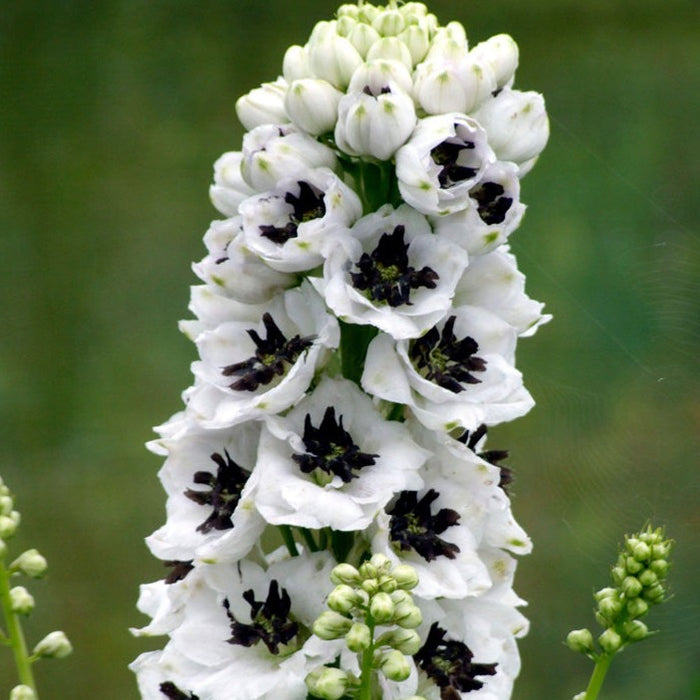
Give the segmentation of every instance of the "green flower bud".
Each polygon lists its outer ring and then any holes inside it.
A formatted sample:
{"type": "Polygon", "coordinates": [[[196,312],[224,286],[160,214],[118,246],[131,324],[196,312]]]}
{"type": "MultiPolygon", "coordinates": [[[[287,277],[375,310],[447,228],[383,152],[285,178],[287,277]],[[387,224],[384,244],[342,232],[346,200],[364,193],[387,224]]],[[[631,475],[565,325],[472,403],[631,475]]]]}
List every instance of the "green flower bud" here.
{"type": "Polygon", "coordinates": [[[32,578],[41,578],[46,572],[48,565],[46,559],[35,549],[31,549],[22,553],[10,566],[12,572],[18,571],[23,573],[32,578]]]}
{"type": "Polygon", "coordinates": [[[65,634],[61,631],[55,631],[50,633],[39,642],[33,649],[33,654],[37,656],[56,658],[63,658],[69,655],[73,651],[72,646],[65,634]]]}
{"type": "Polygon", "coordinates": [[[612,568],[611,574],[613,581],[616,585],[620,585],[621,583],[627,575],[627,572],[624,566],[619,565],[612,568]]]}
{"type": "Polygon", "coordinates": [[[662,559],[657,560],[652,560],[649,565],[650,569],[655,572],[660,579],[665,578],[668,572],[669,566],[669,561],[662,559]]]}
{"type": "Polygon", "coordinates": [[[7,495],[2,495],[0,498],[0,515],[10,515],[14,506],[14,502],[11,496],[7,495]]]}
{"type": "Polygon", "coordinates": [[[384,592],[378,592],[371,597],[369,610],[372,617],[377,623],[382,624],[388,622],[393,618],[395,610],[395,606],[389,594],[384,592]]]}
{"type": "Polygon", "coordinates": [[[389,646],[407,655],[413,655],[419,651],[423,642],[419,634],[413,629],[407,629],[395,628],[381,635],[376,641],[376,646],[389,646]]]}
{"type": "Polygon", "coordinates": [[[373,565],[371,561],[365,561],[359,568],[360,577],[364,580],[375,579],[379,574],[377,567],[373,565]]]}
{"type": "Polygon", "coordinates": [[[641,594],[643,587],[639,579],[633,576],[627,576],[620,585],[620,589],[629,600],[637,597],[641,594]]]}
{"type": "Polygon", "coordinates": [[[370,647],[372,641],[370,629],[366,624],[355,622],[345,636],[346,643],[349,650],[355,652],[360,652],[370,647]]]}
{"type": "Polygon", "coordinates": [[[352,18],[347,16],[339,17],[336,26],[336,31],[339,35],[347,38],[351,32],[353,28],[358,23],[352,18]]]}
{"type": "Polygon", "coordinates": [[[594,650],[594,642],[592,634],[587,628],[573,630],[567,635],[566,640],[567,646],[574,651],[585,654],[591,654],[594,650]]]}
{"type": "Polygon", "coordinates": [[[409,593],[404,590],[399,589],[395,591],[390,594],[392,600],[395,604],[406,603],[413,603],[413,598],[409,593]]]}
{"type": "Polygon", "coordinates": [[[598,642],[603,650],[609,653],[615,653],[622,647],[622,640],[619,634],[612,629],[606,629],[598,638],[598,642]]]}
{"type": "Polygon", "coordinates": [[[357,20],[359,16],[359,7],[354,4],[343,4],[337,9],[336,13],[338,18],[345,17],[349,17],[355,20],[357,20]]]}
{"type": "Polygon", "coordinates": [[[6,515],[0,515],[0,538],[4,539],[8,539],[14,535],[19,525],[20,519],[20,514],[16,511],[11,511],[11,513],[6,515]]]}
{"type": "Polygon", "coordinates": [[[656,574],[650,569],[645,569],[638,577],[639,581],[645,588],[649,588],[658,584],[658,578],[656,574]]]}
{"type": "Polygon", "coordinates": [[[405,590],[411,590],[417,586],[418,582],[418,575],[415,569],[409,565],[404,564],[400,564],[393,569],[392,574],[397,583],[398,588],[405,590]]]}
{"type": "Polygon", "coordinates": [[[369,561],[372,566],[375,567],[377,572],[374,576],[387,573],[391,570],[391,562],[389,558],[383,554],[379,553],[374,553],[369,561]]]}
{"type": "Polygon", "coordinates": [[[633,642],[640,641],[646,638],[651,634],[646,624],[638,620],[630,620],[632,621],[625,622],[623,626],[623,633],[626,640],[633,642]]]}
{"type": "Polygon", "coordinates": [[[624,566],[629,574],[635,574],[640,572],[644,568],[644,564],[632,556],[627,556],[625,560],[624,566]]]}
{"type": "Polygon", "coordinates": [[[425,57],[429,49],[430,44],[429,33],[427,28],[414,24],[410,24],[404,31],[400,33],[398,37],[407,47],[411,56],[414,65],[420,63],[425,57]]]}
{"type": "Polygon", "coordinates": [[[627,611],[629,616],[634,619],[642,616],[648,612],[649,605],[646,601],[641,598],[634,598],[627,603],[627,611]]]}
{"type": "Polygon", "coordinates": [[[307,675],[305,682],[311,694],[323,700],[340,700],[344,695],[349,683],[349,677],[347,673],[341,669],[329,667],[320,667],[307,675]]]}
{"type": "Polygon", "coordinates": [[[393,575],[386,575],[386,574],[379,577],[378,582],[378,586],[380,591],[390,593],[397,589],[397,584],[395,579],[393,575]]]}
{"type": "Polygon", "coordinates": [[[399,626],[406,629],[416,629],[422,622],[422,614],[419,608],[411,602],[412,603],[403,603],[396,605],[393,620],[399,626]]]}
{"type": "Polygon", "coordinates": [[[330,609],[336,612],[344,614],[349,613],[358,602],[358,596],[356,592],[352,587],[345,584],[340,584],[330,593],[327,600],[327,604],[330,609]]]}
{"type": "Polygon", "coordinates": [[[631,550],[632,556],[639,561],[648,561],[651,556],[651,549],[649,545],[644,542],[637,540],[631,550]]]}
{"type": "Polygon", "coordinates": [[[360,55],[365,58],[372,45],[382,37],[370,25],[362,23],[357,23],[353,29],[348,38],[360,55]]]}
{"type": "Polygon", "coordinates": [[[22,586],[16,586],[9,591],[11,608],[15,613],[23,615],[29,615],[33,610],[35,606],[35,602],[33,596],[22,586]]]}
{"type": "Polygon", "coordinates": [[[341,563],[334,567],[330,575],[330,580],[335,584],[346,584],[351,585],[360,583],[360,575],[357,569],[351,565],[346,563],[341,563]]]}
{"type": "Polygon", "coordinates": [[[411,670],[411,665],[406,656],[397,650],[392,650],[382,655],[380,665],[380,669],[385,676],[390,680],[399,682],[405,680],[410,676],[411,670]]]}
{"type": "Polygon", "coordinates": [[[35,700],[36,696],[32,688],[26,685],[18,685],[13,688],[10,693],[9,700],[35,700]]]}
{"type": "Polygon", "coordinates": [[[668,557],[670,553],[671,545],[670,541],[666,541],[656,544],[652,545],[652,557],[657,560],[664,559],[668,557]]]}
{"type": "Polygon", "coordinates": [[[609,621],[614,620],[620,613],[622,609],[622,604],[618,598],[607,597],[599,601],[598,606],[598,611],[603,618],[609,621]]]}
{"type": "Polygon", "coordinates": [[[606,598],[617,598],[618,593],[617,589],[612,587],[606,587],[601,589],[594,594],[594,598],[598,601],[600,601],[606,598]]]}
{"type": "Polygon", "coordinates": [[[323,611],[313,624],[312,629],[315,634],[322,639],[327,640],[332,640],[337,639],[345,635],[349,630],[352,624],[351,620],[336,612],[332,611],[323,611]]]}
{"type": "Polygon", "coordinates": [[[364,4],[359,10],[358,16],[358,20],[370,24],[372,23],[374,19],[378,16],[380,12],[379,8],[371,4],[364,4]]]}
{"type": "Polygon", "coordinates": [[[401,33],[405,27],[405,21],[402,13],[397,10],[386,10],[377,15],[372,23],[372,27],[382,36],[387,37],[393,37],[401,33]]]}
{"type": "Polygon", "coordinates": [[[379,588],[378,580],[375,578],[368,578],[361,583],[361,589],[367,592],[371,596],[378,592],[379,588]]]}
{"type": "Polygon", "coordinates": [[[650,603],[655,604],[661,603],[664,599],[666,594],[664,587],[659,583],[657,583],[644,591],[642,595],[644,599],[650,603]]]}
{"type": "Polygon", "coordinates": [[[413,66],[412,58],[408,48],[401,40],[396,37],[383,37],[374,43],[367,52],[367,60],[380,59],[396,60],[404,64],[410,72],[413,66]]]}

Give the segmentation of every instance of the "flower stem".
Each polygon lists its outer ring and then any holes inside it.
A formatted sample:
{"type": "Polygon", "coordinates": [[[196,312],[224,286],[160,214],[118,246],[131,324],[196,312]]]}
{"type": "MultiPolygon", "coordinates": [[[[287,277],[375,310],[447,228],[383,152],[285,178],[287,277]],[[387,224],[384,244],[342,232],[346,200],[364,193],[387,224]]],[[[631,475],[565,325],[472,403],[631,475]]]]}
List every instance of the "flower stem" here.
{"type": "Polygon", "coordinates": [[[596,700],[596,699],[603,684],[605,677],[613,658],[613,654],[605,654],[600,656],[597,660],[588,685],[584,699],[585,700],[596,700]]]}
{"type": "Polygon", "coordinates": [[[278,528],[280,532],[283,539],[284,543],[292,557],[298,556],[298,553],[295,540],[290,525],[279,525],[278,528]]]}
{"type": "Polygon", "coordinates": [[[10,596],[10,575],[4,565],[4,561],[0,560],[0,599],[5,619],[9,642],[13,652],[20,683],[29,687],[34,691],[35,699],[38,696],[31,666],[31,659],[28,654],[26,644],[18,615],[13,611],[10,596]]]}
{"type": "Polygon", "coordinates": [[[369,647],[363,651],[361,666],[361,682],[358,700],[372,700],[373,678],[374,654],[375,649],[374,640],[374,630],[375,626],[373,621],[367,619],[367,624],[370,630],[370,636],[371,642],[369,647]]]}

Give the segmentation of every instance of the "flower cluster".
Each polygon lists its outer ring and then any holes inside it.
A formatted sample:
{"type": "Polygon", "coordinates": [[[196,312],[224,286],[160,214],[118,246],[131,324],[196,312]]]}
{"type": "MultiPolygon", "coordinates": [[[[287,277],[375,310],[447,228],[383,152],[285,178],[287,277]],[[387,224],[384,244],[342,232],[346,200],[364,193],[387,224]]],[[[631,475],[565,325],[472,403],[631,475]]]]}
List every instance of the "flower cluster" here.
{"type": "Polygon", "coordinates": [[[193,385],[184,392],[184,409],[159,428],[151,449],[166,458],[160,476],[167,495],[167,522],[146,540],[152,552],[170,568],[165,579],[142,587],[138,608],[153,619],[139,634],[169,636],[164,649],[142,655],[133,663],[142,697],[149,699],[251,700],[323,698],[325,680],[356,677],[337,698],[508,698],[520,665],[516,641],[528,628],[512,585],[516,554],[528,553],[532,544],[511,515],[505,450],[485,449],[487,427],[523,416],[534,404],[515,365],[516,342],[550,318],[524,291],[524,279],[506,242],[521,221],[520,180],[532,167],[548,138],[548,123],[541,95],[512,88],[519,52],[512,38],[502,34],[470,47],[462,24],[441,25],[422,3],[378,5],[341,5],[334,20],[317,23],[305,45],[287,49],[279,78],[239,98],[236,111],[246,130],[241,147],[216,161],[210,199],[225,218],[212,223],[204,238],[208,253],[193,269],[203,283],[192,290],[190,307],[196,318],[180,325],[197,346],[193,385]],[[409,565],[417,574],[411,604],[420,614],[406,645],[363,665],[359,641],[319,633],[318,616],[337,598],[328,577],[339,563],[360,571],[367,560],[401,571],[409,565]]]}

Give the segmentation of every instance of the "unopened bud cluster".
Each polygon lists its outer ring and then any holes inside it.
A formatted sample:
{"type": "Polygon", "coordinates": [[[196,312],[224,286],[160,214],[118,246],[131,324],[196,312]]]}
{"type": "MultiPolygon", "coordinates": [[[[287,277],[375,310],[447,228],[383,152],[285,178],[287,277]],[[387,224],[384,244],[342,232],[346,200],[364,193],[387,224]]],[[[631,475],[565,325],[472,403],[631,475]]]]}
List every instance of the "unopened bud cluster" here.
{"type": "Polygon", "coordinates": [[[595,614],[597,622],[605,629],[598,637],[596,646],[591,632],[587,629],[573,630],[567,637],[567,644],[571,649],[585,654],[595,660],[602,655],[612,655],[631,643],[643,640],[653,634],[642,620],[652,606],[663,602],[668,598],[666,578],[669,567],[669,557],[672,547],[672,541],[666,538],[663,528],[653,529],[648,525],[644,531],[627,538],[611,571],[613,586],[603,588],[594,595],[597,604],[595,614]]]}
{"type": "MultiPolygon", "coordinates": [[[[323,612],[313,625],[313,632],[323,640],[344,639],[345,645],[350,651],[360,654],[371,653],[372,666],[391,681],[403,681],[410,675],[411,665],[408,658],[419,650],[422,643],[416,629],[422,622],[421,611],[415,604],[409,591],[418,584],[418,576],[412,567],[402,564],[392,567],[390,560],[382,554],[375,554],[358,568],[345,564],[338,565],[331,571],[331,581],[337,585],[327,598],[328,611],[323,612]]],[[[306,682],[311,696],[327,700],[337,700],[358,687],[360,681],[352,674],[335,668],[325,666],[314,670],[307,677],[306,682]]]]}
{"type": "MultiPolygon", "coordinates": [[[[72,647],[65,634],[60,631],[52,632],[34,646],[30,656],[25,645],[18,616],[27,616],[34,610],[35,602],[30,592],[23,585],[11,586],[12,577],[22,575],[37,579],[43,576],[47,569],[46,559],[35,549],[28,549],[7,565],[5,561],[9,553],[6,541],[16,534],[20,521],[20,514],[14,507],[14,500],[8,488],[0,477],[0,596],[6,629],[0,631],[0,641],[13,649],[19,675],[22,680],[31,680],[30,665],[41,657],[63,658],[72,652],[72,647]]],[[[31,700],[36,697],[35,689],[25,682],[13,688],[10,694],[10,700],[31,700]]]]}

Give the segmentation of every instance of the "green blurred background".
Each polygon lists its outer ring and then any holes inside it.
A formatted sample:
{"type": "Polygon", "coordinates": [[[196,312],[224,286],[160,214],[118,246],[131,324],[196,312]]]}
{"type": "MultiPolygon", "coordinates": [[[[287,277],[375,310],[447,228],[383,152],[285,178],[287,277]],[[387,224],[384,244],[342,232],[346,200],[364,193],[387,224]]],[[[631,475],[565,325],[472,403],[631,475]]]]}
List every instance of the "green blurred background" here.
{"type": "MultiPolygon", "coordinates": [[[[207,200],[213,161],[224,151],[239,148],[242,131],[233,111],[236,97],[278,74],[286,45],[304,42],[315,21],[329,17],[336,5],[328,0],[201,0],[197,2],[153,0],[1,0],[0,7],[0,473],[13,489],[24,518],[19,545],[40,547],[51,563],[49,579],[32,585],[39,607],[27,626],[31,641],[53,628],[66,629],[77,650],[68,660],[43,662],[36,668],[45,698],[137,698],[135,684],[126,664],[149,645],[126,631],[146,621],[134,608],[139,584],[162,576],[142,540],[164,520],[164,498],[155,474],[161,462],[142,448],[154,425],[178,410],[195,350],[175,329],[187,312],[190,261],[203,257],[201,237],[216,213],[207,200]]],[[[535,539],[535,552],[521,562],[517,589],[530,603],[531,633],[521,646],[525,666],[514,697],[518,700],[564,700],[584,688],[590,665],[560,643],[569,629],[593,624],[591,591],[605,584],[617,541],[650,518],[677,540],[672,583],[676,599],[650,616],[661,635],[628,651],[615,663],[604,692],[605,700],[687,700],[700,697],[699,543],[698,398],[700,159],[700,4],[695,0],[493,0],[473,3],[436,0],[430,6],[442,21],[464,21],[473,44],[497,32],[510,32],[521,45],[521,65],[515,86],[545,93],[552,122],[551,144],[522,188],[529,215],[512,241],[533,297],[545,301],[556,320],[520,346],[519,363],[538,404],[528,417],[492,431],[491,447],[509,447],[516,472],[515,515],[535,539]]],[[[0,696],[15,682],[8,653],[0,656],[0,696]]]]}

